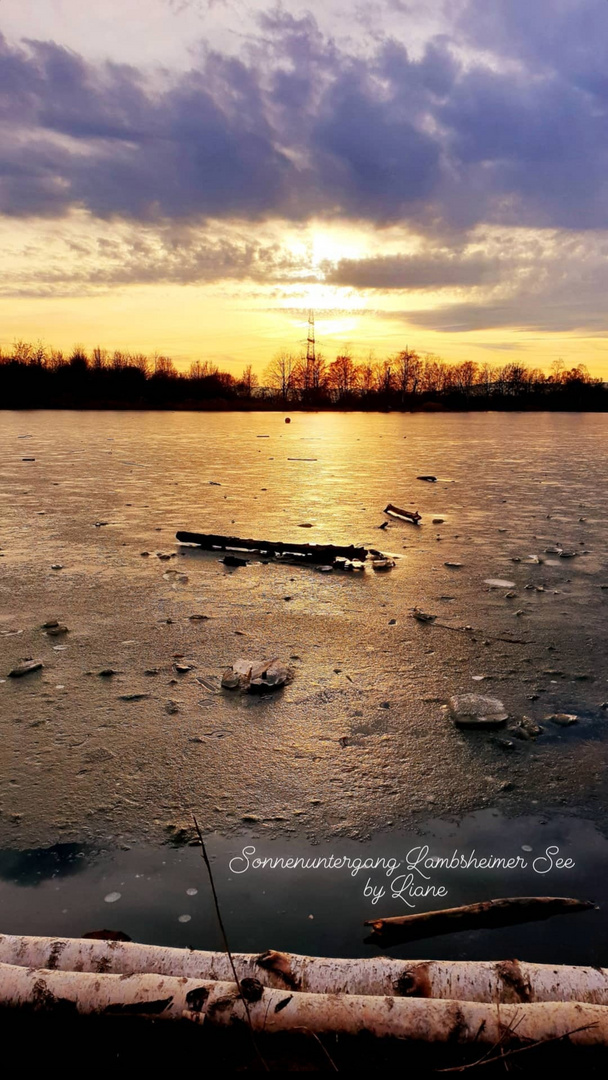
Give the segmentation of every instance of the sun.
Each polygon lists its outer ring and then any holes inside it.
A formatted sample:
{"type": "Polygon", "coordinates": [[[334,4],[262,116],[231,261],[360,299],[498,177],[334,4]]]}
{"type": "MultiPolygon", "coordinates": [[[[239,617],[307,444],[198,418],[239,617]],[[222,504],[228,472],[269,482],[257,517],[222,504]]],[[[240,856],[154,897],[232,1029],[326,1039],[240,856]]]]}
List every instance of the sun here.
{"type": "Polygon", "coordinates": [[[326,226],[318,225],[312,226],[310,238],[311,264],[313,269],[318,271],[328,264],[335,265],[344,259],[361,259],[366,253],[366,245],[364,236],[352,228],[345,225],[332,224],[326,226]]]}
{"type": "Polygon", "coordinates": [[[291,325],[296,333],[305,340],[307,331],[308,311],[314,310],[317,338],[336,342],[347,341],[356,336],[367,303],[364,294],[355,288],[333,284],[329,278],[330,272],[341,260],[362,258],[369,253],[370,242],[363,230],[335,223],[315,222],[289,237],[287,245],[294,259],[300,266],[300,277],[282,286],[280,297],[276,298],[276,308],[289,313],[291,325]]]}

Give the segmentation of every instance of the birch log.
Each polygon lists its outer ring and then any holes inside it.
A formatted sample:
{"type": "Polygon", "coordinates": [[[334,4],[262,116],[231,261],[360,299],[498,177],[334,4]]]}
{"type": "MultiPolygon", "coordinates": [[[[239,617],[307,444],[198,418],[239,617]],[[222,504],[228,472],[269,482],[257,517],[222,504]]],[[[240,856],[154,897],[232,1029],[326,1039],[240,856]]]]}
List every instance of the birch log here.
{"type": "MultiPolygon", "coordinates": [[[[577,1003],[544,1003],[500,1005],[457,1001],[376,996],[296,993],[260,987],[256,1000],[249,1000],[248,1008],[251,1025],[256,1032],[274,1033],[305,1030],[317,1034],[357,1035],[365,1032],[374,1036],[412,1040],[427,1043],[450,1043],[511,1046],[564,1037],[577,1046],[608,1046],[608,1007],[577,1003]]],[[[144,974],[125,976],[37,969],[0,964],[0,1008],[31,1008],[38,1011],[111,1016],[151,1016],[156,1019],[189,1020],[227,1027],[247,1022],[244,1003],[235,983],[205,981],[144,974]]]]}
{"type": "MultiPolygon", "coordinates": [[[[541,965],[514,960],[489,962],[398,960],[382,956],[362,959],[338,959],[304,956],[270,950],[261,954],[233,954],[238,979],[255,978],[268,987],[312,993],[404,996],[484,1002],[543,1002],[558,1001],[608,1005],[608,969],[580,966],[541,965]]],[[[209,980],[233,981],[232,973],[227,954],[102,940],[0,935],[0,962],[26,967],[128,975],[144,973],[209,980]]]]}

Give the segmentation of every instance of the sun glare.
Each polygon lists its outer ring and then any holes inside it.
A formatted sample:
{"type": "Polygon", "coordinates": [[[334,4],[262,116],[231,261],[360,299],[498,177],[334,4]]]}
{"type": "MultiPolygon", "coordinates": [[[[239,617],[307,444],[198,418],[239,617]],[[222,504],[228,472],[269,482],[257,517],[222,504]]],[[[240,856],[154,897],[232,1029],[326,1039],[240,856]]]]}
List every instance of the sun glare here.
{"type": "Polygon", "coordinates": [[[365,253],[365,245],[362,238],[355,234],[351,229],[333,227],[327,229],[316,227],[312,233],[311,244],[312,264],[315,269],[322,269],[325,263],[335,264],[344,259],[354,259],[361,258],[365,253]]]}

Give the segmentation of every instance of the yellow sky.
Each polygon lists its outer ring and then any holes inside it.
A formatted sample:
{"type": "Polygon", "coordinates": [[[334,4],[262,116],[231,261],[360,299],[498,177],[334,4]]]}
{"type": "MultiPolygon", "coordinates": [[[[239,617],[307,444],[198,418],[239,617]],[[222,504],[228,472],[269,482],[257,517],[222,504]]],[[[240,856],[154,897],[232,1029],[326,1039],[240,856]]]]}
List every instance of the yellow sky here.
{"type": "MultiPolygon", "coordinates": [[[[329,361],[346,347],[357,359],[367,358],[372,351],[378,361],[406,346],[456,362],[468,359],[500,365],[512,360],[547,368],[560,356],[569,367],[584,362],[594,376],[608,374],[608,340],[569,326],[553,332],[542,321],[554,318],[552,276],[564,261],[563,242],[557,235],[511,230],[509,237],[486,231],[470,241],[461,259],[486,258],[491,266],[503,259],[506,267],[488,282],[443,287],[359,288],[328,283],[337,267],[381,260],[428,259],[429,246],[403,228],[372,229],[364,224],[315,222],[295,228],[276,221],[256,226],[241,222],[218,222],[180,231],[96,221],[77,211],[64,219],[1,223],[0,240],[5,256],[0,276],[0,345],[7,350],[16,339],[37,340],[67,351],[75,345],[167,354],[184,370],[195,359],[209,359],[237,375],[249,363],[259,374],[279,348],[298,353],[305,347],[308,308],[315,310],[317,345],[329,361]],[[439,329],[445,309],[463,312],[489,304],[507,310],[507,322],[516,320],[521,296],[525,299],[525,319],[539,321],[540,326],[491,325],[459,332],[439,329]],[[218,257],[227,276],[218,278],[218,257]]],[[[435,247],[431,259],[454,259],[435,247]]]]}
{"type": "MultiPolygon", "coordinates": [[[[19,339],[39,341],[67,351],[76,344],[149,353],[158,352],[172,356],[179,368],[187,368],[193,359],[210,359],[236,375],[249,363],[260,374],[274,353],[283,348],[298,353],[305,347],[307,325],[304,311],[278,308],[268,310],[260,299],[226,297],[218,287],[180,286],[137,287],[90,297],[0,299],[0,318],[3,350],[19,339]]],[[[378,361],[408,345],[422,352],[433,352],[454,363],[471,358],[480,363],[502,364],[514,359],[532,366],[548,367],[561,356],[569,367],[584,362],[592,374],[604,377],[608,371],[608,344],[603,338],[585,337],[572,333],[540,334],[484,330],[461,334],[446,334],[410,327],[381,313],[316,309],[317,346],[330,361],[346,346],[357,359],[367,358],[371,350],[378,361]]],[[[304,309],[310,297],[305,291],[298,299],[304,309]]]]}

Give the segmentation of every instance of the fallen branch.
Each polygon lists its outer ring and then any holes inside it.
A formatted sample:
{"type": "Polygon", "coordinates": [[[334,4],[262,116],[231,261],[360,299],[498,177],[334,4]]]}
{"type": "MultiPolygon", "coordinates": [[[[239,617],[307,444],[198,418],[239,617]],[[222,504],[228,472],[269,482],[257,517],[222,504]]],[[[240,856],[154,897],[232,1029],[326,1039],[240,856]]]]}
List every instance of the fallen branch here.
{"type": "Polygon", "coordinates": [[[548,897],[517,897],[497,899],[453,908],[367,921],[363,925],[372,927],[372,933],[366,942],[382,946],[413,941],[456,932],[501,927],[545,919],[560,914],[571,914],[594,908],[594,903],[570,898],[548,897]]]}
{"type": "Polygon", "coordinates": [[[206,550],[243,550],[257,553],[261,555],[297,555],[311,563],[320,564],[331,564],[334,558],[340,556],[351,560],[356,559],[365,560],[369,551],[365,548],[352,545],[346,546],[327,544],[311,544],[274,542],[183,531],[178,531],[175,538],[182,543],[195,544],[206,550]]]}
{"type": "Polygon", "coordinates": [[[421,519],[421,515],[417,512],[411,512],[400,508],[394,505],[389,503],[383,512],[391,517],[401,520],[407,521],[411,523],[418,524],[421,519]]]}
{"type": "MultiPolygon", "coordinates": [[[[572,1001],[608,1005],[608,969],[585,967],[535,964],[511,960],[497,962],[402,960],[381,956],[359,959],[337,959],[304,956],[271,950],[260,954],[231,953],[238,981],[255,977],[266,987],[312,993],[341,993],[422,997],[483,1002],[527,1002],[572,1001]]],[[[233,981],[232,967],[228,954],[117,941],[0,935],[0,962],[25,967],[126,975],[150,973],[216,981],[233,981]]]]}
{"type": "MultiPolygon", "coordinates": [[[[576,1046],[608,1046],[608,1010],[602,1006],[573,1003],[549,1003],[500,1006],[469,1002],[375,996],[294,993],[262,987],[258,998],[249,1002],[249,1015],[255,1032],[296,1032],[305,1029],[313,1034],[354,1035],[366,1032],[373,1036],[414,1040],[426,1043],[470,1043],[493,1046],[508,1033],[510,1045],[568,1037],[576,1046]]],[[[157,1019],[182,1020],[225,1026],[247,1022],[244,1003],[234,982],[213,982],[143,974],[128,976],[55,971],[0,965],[0,1008],[28,1007],[37,1011],[82,1014],[148,1016],[157,1019]]]]}

